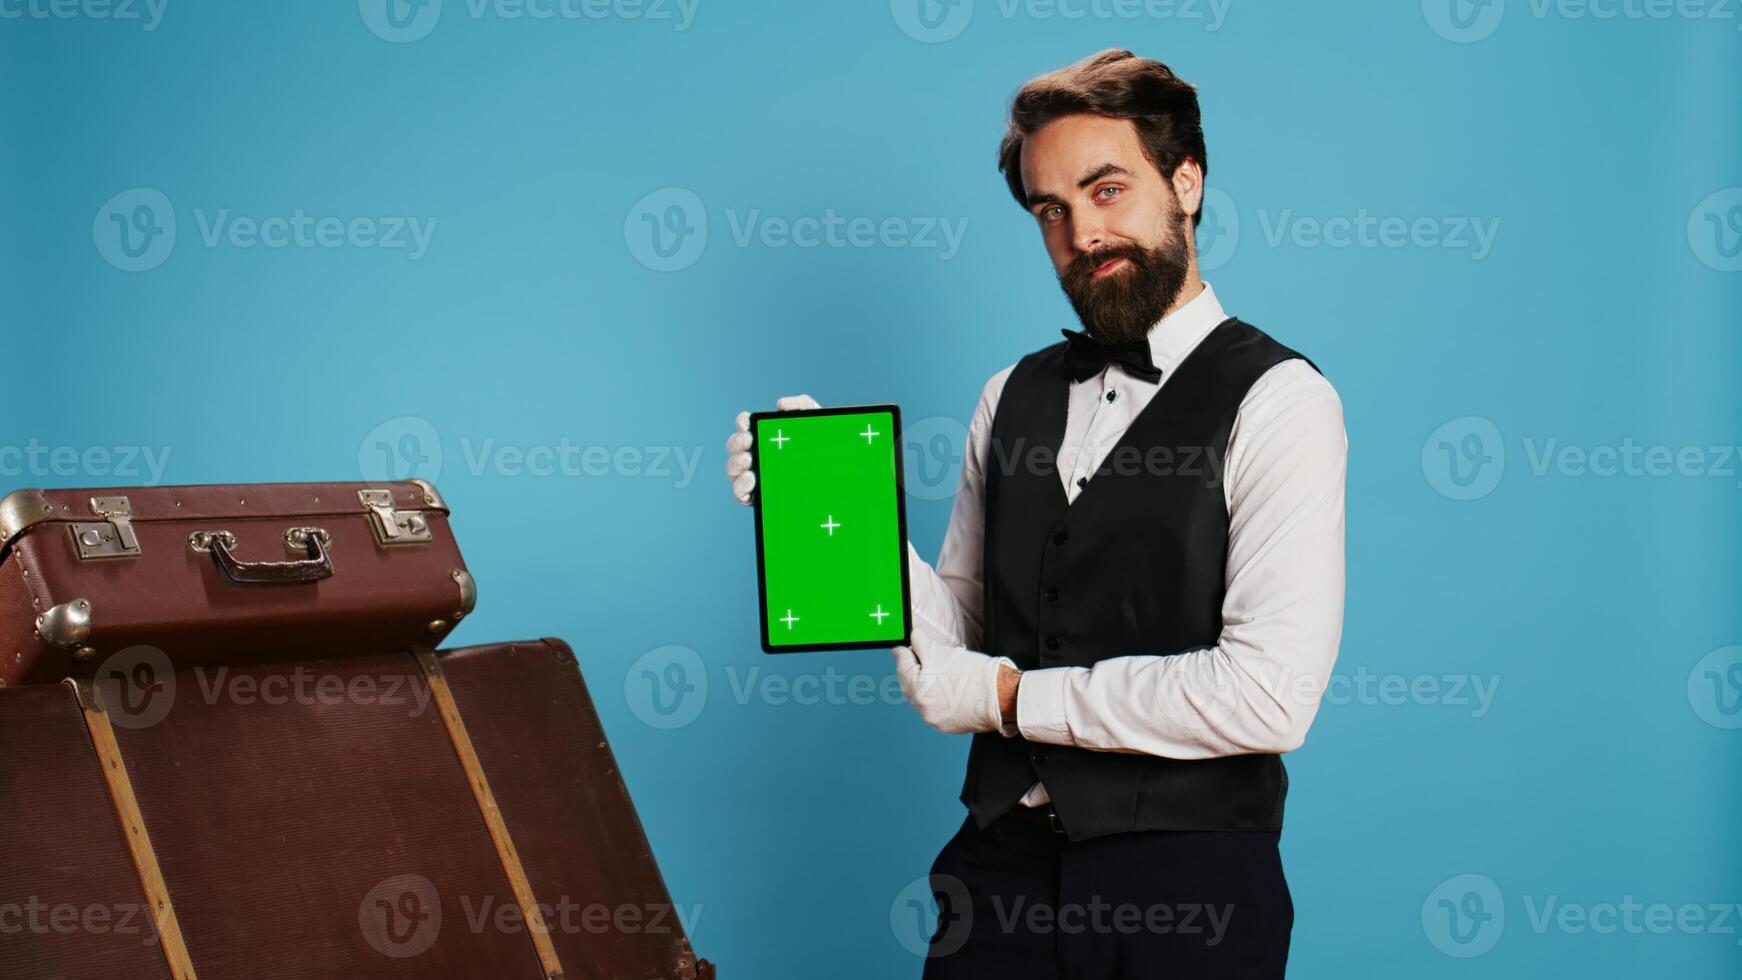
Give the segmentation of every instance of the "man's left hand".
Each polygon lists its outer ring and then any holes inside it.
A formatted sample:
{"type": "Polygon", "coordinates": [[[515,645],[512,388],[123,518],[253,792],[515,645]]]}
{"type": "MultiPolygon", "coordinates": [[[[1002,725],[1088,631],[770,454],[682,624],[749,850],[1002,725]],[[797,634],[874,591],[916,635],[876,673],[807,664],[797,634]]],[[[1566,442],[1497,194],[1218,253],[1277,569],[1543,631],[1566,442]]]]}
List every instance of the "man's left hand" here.
{"type": "Polygon", "coordinates": [[[899,646],[892,649],[903,694],[925,722],[941,732],[952,734],[1001,731],[1015,724],[1016,698],[1021,672],[1009,658],[991,656],[940,640],[928,634],[924,629],[914,629],[910,646],[899,646]]]}

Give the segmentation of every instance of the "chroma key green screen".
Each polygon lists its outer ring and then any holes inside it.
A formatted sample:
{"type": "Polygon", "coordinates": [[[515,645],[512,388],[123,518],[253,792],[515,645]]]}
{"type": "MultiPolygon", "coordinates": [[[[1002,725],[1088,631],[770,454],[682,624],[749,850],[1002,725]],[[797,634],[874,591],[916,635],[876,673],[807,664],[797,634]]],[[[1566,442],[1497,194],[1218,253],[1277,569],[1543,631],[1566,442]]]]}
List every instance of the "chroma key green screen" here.
{"type": "Polygon", "coordinates": [[[905,517],[901,489],[899,409],[893,405],[752,414],[753,456],[757,479],[755,499],[763,649],[770,652],[888,647],[906,642],[909,636],[905,517]]]}

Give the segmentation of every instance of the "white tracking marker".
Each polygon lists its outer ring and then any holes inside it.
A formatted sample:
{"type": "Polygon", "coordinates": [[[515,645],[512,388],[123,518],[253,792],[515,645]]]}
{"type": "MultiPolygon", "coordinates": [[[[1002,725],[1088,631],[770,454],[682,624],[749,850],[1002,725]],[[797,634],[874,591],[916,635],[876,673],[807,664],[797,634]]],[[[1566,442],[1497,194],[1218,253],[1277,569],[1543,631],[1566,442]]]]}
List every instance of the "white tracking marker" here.
{"type": "Polygon", "coordinates": [[[789,608],[786,613],[786,616],[780,619],[779,621],[786,623],[787,629],[791,631],[795,622],[799,621],[799,617],[794,616],[792,610],[789,608]]]}
{"type": "Polygon", "coordinates": [[[776,444],[779,449],[784,449],[784,442],[790,440],[790,437],[784,436],[783,430],[777,430],[777,435],[769,440],[776,444]]]}
{"type": "Polygon", "coordinates": [[[868,423],[866,431],[858,434],[867,439],[867,444],[870,445],[876,436],[881,435],[881,433],[874,431],[870,423],[868,423]]]}
{"type": "Polygon", "coordinates": [[[879,626],[883,625],[883,619],[892,614],[881,610],[880,602],[876,607],[876,610],[868,615],[877,620],[879,626]]]}
{"type": "Polygon", "coordinates": [[[825,523],[818,526],[827,530],[830,537],[832,538],[833,530],[838,527],[843,525],[833,520],[832,515],[829,515],[825,523]]]}

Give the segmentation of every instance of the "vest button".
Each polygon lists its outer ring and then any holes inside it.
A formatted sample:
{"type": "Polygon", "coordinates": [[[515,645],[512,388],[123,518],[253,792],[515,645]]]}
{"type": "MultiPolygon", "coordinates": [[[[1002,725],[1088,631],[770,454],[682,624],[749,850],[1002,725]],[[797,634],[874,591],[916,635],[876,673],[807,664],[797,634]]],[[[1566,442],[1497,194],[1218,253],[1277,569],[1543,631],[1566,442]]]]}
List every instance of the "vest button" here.
{"type": "Polygon", "coordinates": [[[1044,644],[1047,650],[1054,651],[1058,649],[1061,644],[1060,638],[1056,635],[1050,635],[1045,638],[1044,644]]]}
{"type": "Polygon", "coordinates": [[[1059,598],[1059,591],[1055,588],[1048,588],[1044,594],[1044,600],[1049,603],[1056,603],[1059,598]]]}
{"type": "Polygon", "coordinates": [[[1068,541],[1069,536],[1067,531],[1061,530],[1052,535],[1052,542],[1056,545],[1061,545],[1068,541]]]}

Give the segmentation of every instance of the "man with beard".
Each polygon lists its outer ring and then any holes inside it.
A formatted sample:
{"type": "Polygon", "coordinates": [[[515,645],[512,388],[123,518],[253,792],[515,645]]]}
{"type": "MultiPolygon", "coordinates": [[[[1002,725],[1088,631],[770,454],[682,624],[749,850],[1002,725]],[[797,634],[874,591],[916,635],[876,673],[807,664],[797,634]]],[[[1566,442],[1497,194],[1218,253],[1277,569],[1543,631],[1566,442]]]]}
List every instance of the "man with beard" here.
{"type": "MultiPolygon", "coordinates": [[[[904,693],[926,722],[944,733],[974,733],[961,798],[970,813],[931,868],[940,913],[925,978],[1283,977],[1294,911],[1277,852],[1287,781],[1280,755],[1301,745],[1338,651],[1344,598],[1343,514],[1346,441],[1338,395],[1308,360],[1225,312],[1198,270],[1193,231],[1201,216],[1207,158],[1195,90],[1162,64],[1112,49],[1029,82],[1016,93],[998,161],[1013,195],[1030,213],[1084,329],[1001,370],[986,385],[971,423],[957,497],[936,571],[911,551],[913,646],[893,650],[904,693]]],[[[755,486],[746,415],[728,442],[728,475],[744,503],[755,486]]],[[[807,395],[780,399],[781,410],[817,406],[807,395]]]]}

